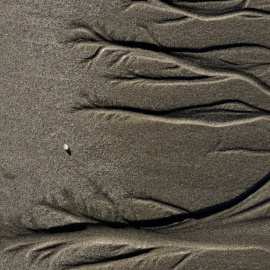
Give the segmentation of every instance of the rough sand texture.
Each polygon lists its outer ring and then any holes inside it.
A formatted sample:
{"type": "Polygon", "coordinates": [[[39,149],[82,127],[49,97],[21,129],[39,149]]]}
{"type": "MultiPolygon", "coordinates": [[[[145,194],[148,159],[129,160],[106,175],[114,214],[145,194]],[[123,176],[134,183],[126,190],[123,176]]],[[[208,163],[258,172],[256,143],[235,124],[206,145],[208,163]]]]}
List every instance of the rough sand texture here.
{"type": "Polygon", "coordinates": [[[177,269],[193,270],[201,269],[270,270],[270,83],[270,0],[177,1],[173,0],[68,0],[62,1],[36,0],[2,1],[0,11],[1,46],[0,111],[0,270],[128,269],[156,270],[177,269]],[[65,152],[64,143],[69,147],[65,152]]]}

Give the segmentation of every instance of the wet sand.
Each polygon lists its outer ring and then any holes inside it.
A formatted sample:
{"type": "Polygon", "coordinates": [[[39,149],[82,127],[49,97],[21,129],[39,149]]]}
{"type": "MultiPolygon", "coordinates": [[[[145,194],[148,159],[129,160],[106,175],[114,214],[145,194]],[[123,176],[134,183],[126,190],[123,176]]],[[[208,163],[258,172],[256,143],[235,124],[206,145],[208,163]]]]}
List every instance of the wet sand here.
{"type": "Polygon", "coordinates": [[[270,207],[270,41],[267,30],[270,26],[270,4],[268,0],[250,1],[183,1],[163,0],[133,1],[129,0],[111,1],[38,1],[3,1],[1,12],[1,27],[0,156],[0,269],[186,269],[269,269],[270,233],[269,211],[270,207]],[[69,152],[64,150],[64,143],[69,146],[69,152]]]}

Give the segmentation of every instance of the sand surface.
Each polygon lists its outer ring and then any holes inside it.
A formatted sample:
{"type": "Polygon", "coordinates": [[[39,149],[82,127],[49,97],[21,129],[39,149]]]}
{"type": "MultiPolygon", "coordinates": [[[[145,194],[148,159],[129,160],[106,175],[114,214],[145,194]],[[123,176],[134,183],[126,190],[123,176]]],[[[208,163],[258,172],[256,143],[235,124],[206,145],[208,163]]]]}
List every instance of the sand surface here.
{"type": "Polygon", "coordinates": [[[0,70],[0,266],[0,270],[133,269],[151,270],[182,269],[221,269],[270,270],[270,37],[270,0],[177,1],[173,0],[22,0],[16,1],[2,0],[0,6],[1,51],[0,70]],[[65,152],[64,143],[70,148],[65,152]]]}

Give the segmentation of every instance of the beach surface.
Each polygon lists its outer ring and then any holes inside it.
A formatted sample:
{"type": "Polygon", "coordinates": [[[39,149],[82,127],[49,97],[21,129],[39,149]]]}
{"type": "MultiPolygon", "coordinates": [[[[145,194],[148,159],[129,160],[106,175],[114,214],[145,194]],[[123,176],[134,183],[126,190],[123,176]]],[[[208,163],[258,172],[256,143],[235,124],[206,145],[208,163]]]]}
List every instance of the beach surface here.
{"type": "Polygon", "coordinates": [[[270,41],[270,4],[269,0],[195,1],[155,0],[106,0],[78,1],[26,0],[14,1],[2,0],[0,14],[1,41],[0,86],[0,270],[129,269],[156,270],[177,269],[235,269],[270,270],[270,41]]]}

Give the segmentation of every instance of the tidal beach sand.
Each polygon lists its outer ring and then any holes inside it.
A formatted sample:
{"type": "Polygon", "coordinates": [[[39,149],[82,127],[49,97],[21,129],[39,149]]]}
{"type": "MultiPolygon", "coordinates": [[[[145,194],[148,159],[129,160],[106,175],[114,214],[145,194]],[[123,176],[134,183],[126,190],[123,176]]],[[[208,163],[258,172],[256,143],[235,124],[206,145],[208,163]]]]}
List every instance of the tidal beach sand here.
{"type": "Polygon", "coordinates": [[[11,1],[3,0],[1,4],[0,121],[0,270],[129,269],[214,269],[270,269],[270,38],[270,0],[179,1],[173,0],[90,0],[41,1],[29,0],[11,1]],[[64,150],[65,143],[70,151],[64,150]]]}

